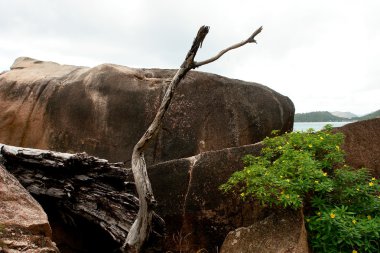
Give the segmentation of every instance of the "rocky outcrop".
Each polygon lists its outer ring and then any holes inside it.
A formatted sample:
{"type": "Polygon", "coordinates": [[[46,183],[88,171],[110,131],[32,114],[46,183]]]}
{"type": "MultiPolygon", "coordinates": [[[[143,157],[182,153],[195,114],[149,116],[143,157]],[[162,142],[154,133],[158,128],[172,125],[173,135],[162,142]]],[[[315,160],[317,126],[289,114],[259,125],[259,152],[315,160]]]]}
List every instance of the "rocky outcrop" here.
{"type": "MultiPolygon", "coordinates": [[[[241,157],[248,153],[259,154],[261,144],[246,145],[260,141],[274,130],[291,131],[293,125],[294,107],[290,99],[260,84],[244,82],[206,73],[191,71],[178,88],[156,139],[144,154],[148,163],[153,165],[148,168],[155,196],[159,204],[157,213],[166,220],[167,235],[164,246],[166,250],[190,251],[206,249],[210,252],[217,252],[227,232],[241,226],[246,226],[266,216],[266,210],[258,207],[252,203],[241,203],[239,199],[221,193],[218,188],[235,171],[242,168],[241,157]]],[[[17,146],[45,149],[67,152],[86,152],[112,161],[129,161],[133,147],[152,120],[161,101],[166,86],[176,70],[136,69],[110,64],[105,64],[92,68],[70,66],[24,58],[20,58],[15,61],[10,71],[0,74],[0,142],[17,146]]],[[[120,244],[123,231],[127,231],[129,227],[107,218],[114,205],[115,196],[124,190],[123,180],[132,181],[131,174],[124,174],[116,168],[102,167],[94,172],[74,170],[78,164],[67,164],[58,168],[46,169],[32,164],[23,172],[24,163],[12,171],[27,188],[36,195],[47,210],[59,210],[56,221],[62,216],[90,228],[85,231],[91,235],[100,228],[93,229],[94,219],[103,220],[101,230],[114,230],[110,238],[120,244]],[[93,190],[101,192],[98,198],[91,198],[86,202],[77,201],[77,197],[81,198],[93,190]],[[87,214],[78,217],[76,210],[87,210],[87,214]],[[96,174],[99,180],[89,180],[96,174]],[[99,187],[88,187],[95,182],[99,187]],[[107,194],[109,185],[112,193],[107,194]],[[70,168],[65,172],[66,165],[70,168]]],[[[63,235],[72,234],[59,224],[53,224],[55,231],[61,231],[63,235]]],[[[126,206],[136,206],[124,200],[126,206]]]]}
{"type": "MultiPolygon", "coordinates": [[[[104,160],[80,154],[65,154],[46,151],[3,146],[1,150],[6,168],[15,175],[26,188],[36,196],[47,212],[52,223],[53,238],[63,252],[77,252],[69,250],[87,249],[91,247],[91,252],[102,252],[119,248],[137,212],[136,198],[131,193],[132,184],[127,182],[133,180],[129,169],[123,169],[121,164],[109,164],[104,160]],[[76,224],[74,230],[70,223],[76,224]]],[[[159,163],[148,168],[155,196],[158,202],[157,214],[166,221],[166,234],[164,244],[157,252],[173,251],[192,252],[203,248],[210,252],[217,252],[227,233],[240,226],[247,226],[267,215],[267,210],[259,207],[253,203],[243,203],[237,198],[222,193],[218,188],[235,171],[243,167],[241,157],[248,153],[257,155],[261,149],[261,143],[211,152],[206,152],[196,156],[159,163]]],[[[155,228],[160,228],[159,220],[156,219],[155,228]]],[[[163,233],[158,231],[155,235],[163,233]]],[[[151,247],[156,247],[153,242],[151,247]]]]}
{"type": "Polygon", "coordinates": [[[47,215],[39,204],[21,185],[14,176],[10,175],[0,163],[0,252],[11,253],[23,252],[26,253],[33,253],[42,252],[46,253],[59,252],[55,245],[51,240],[52,232],[48,220],[47,215]]]}
{"type": "Polygon", "coordinates": [[[157,212],[166,222],[167,237],[166,242],[166,249],[176,252],[195,252],[204,248],[208,252],[217,252],[228,232],[240,226],[247,226],[267,215],[267,210],[253,203],[245,203],[235,196],[224,194],[218,189],[221,184],[225,183],[232,173],[243,168],[242,157],[247,154],[258,155],[263,145],[257,144],[203,153],[192,157],[174,160],[152,166],[148,168],[155,196],[158,202],[157,212]]]}
{"type": "Polygon", "coordinates": [[[258,252],[273,253],[308,253],[309,251],[307,240],[307,234],[304,223],[304,219],[302,211],[286,210],[277,210],[264,219],[249,226],[236,229],[228,234],[223,244],[220,253],[227,253],[258,252]]]}
{"type": "Polygon", "coordinates": [[[345,139],[344,143],[343,148],[346,154],[346,162],[350,165],[356,168],[364,167],[370,169],[373,176],[380,178],[380,117],[375,119],[362,121],[348,124],[342,127],[337,128],[333,131],[341,132],[345,135],[345,139]]]}
{"type": "MultiPolygon", "coordinates": [[[[28,58],[17,58],[10,71],[0,74],[0,142],[11,145],[37,148],[68,152],[84,152],[113,161],[129,161],[133,147],[155,115],[167,84],[176,70],[144,69],[136,69],[110,64],[105,64],[92,68],[63,65],[51,62],[44,62],[28,58]]],[[[146,160],[151,163],[192,156],[201,152],[239,146],[257,142],[269,134],[275,128],[283,132],[292,130],[294,111],[294,107],[290,99],[260,84],[231,79],[212,74],[191,71],[178,88],[155,142],[146,151],[146,160]]]]}

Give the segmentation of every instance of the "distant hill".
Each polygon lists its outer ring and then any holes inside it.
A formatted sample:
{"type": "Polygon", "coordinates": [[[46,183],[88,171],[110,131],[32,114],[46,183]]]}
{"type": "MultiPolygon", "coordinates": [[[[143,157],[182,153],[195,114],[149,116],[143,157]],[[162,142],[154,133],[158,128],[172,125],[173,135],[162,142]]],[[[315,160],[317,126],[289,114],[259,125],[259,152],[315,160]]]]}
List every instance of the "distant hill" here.
{"type": "Polygon", "coordinates": [[[329,112],[333,115],[338,117],[350,119],[356,117],[358,117],[358,115],[356,115],[350,112],[345,112],[335,111],[333,112],[329,112]]]}
{"type": "Polygon", "coordinates": [[[337,112],[320,111],[305,113],[296,113],[295,116],[294,121],[297,122],[335,122],[354,121],[358,121],[376,118],[380,118],[380,110],[371,113],[360,117],[358,117],[352,113],[348,112],[339,112],[339,115],[345,115],[349,117],[337,116],[337,112]],[[354,115],[354,117],[350,116],[354,115]]]}
{"type": "Polygon", "coordinates": [[[380,110],[378,110],[376,111],[371,113],[360,117],[355,117],[351,119],[354,120],[359,120],[357,121],[371,119],[375,118],[379,118],[380,116],[380,110]]]}
{"type": "Polygon", "coordinates": [[[335,116],[331,113],[327,111],[316,111],[318,112],[301,113],[297,113],[296,112],[294,121],[297,122],[337,122],[350,121],[350,119],[346,118],[339,117],[335,116]]]}

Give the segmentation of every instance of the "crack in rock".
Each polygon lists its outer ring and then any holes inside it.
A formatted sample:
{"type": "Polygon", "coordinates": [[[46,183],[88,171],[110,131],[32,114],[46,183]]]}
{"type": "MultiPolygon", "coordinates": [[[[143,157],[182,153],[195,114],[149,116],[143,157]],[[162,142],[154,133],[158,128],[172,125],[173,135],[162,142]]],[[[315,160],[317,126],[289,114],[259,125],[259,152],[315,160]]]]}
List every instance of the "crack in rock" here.
{"type": "Polygon", "coordinates": [[[186,210],[186,206],[192,182],[192,178],[193,168],[194,168],[196,163],[200,160],[201,155],[199,153],[198,155],[187,158],[186,158],[190,163],[189,169],[188,171],[189,175],[189,179],[187,188],[186,193],[184,198],[183,207],[183,211],[182,215],[183,221],[185,220],[186,210]]]}

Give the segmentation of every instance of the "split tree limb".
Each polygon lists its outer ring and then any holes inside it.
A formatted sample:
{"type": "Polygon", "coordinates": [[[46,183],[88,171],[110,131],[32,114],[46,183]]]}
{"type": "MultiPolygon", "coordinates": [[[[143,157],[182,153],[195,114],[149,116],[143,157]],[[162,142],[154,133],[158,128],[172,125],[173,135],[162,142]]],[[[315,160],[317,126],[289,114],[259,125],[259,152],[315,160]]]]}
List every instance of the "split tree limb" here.
{"type": "Polygon", "coordinates": [[[239,43],[233,45],[221,51],[216,55],[215,56],[203,61],[194,63],[194,68],[197,68],[203,65],[208,64],[218,59],[227,52],[234,49],[238,48],[248,43],[257,43],[255,39],[256,35],[257,35],[262,31],[263,27],[262,26],[256,30],[249,38],[239,43]]]}
{"type": "Polygon", "coordinates": [[[151,231],[152,218],[154,213],[153,210],[156,205],[150,181],[147,172],[144,156],[144,151],[146,147],[152,139],[157,133],[162,123],[162,120],[171,102],[175,89],[190,70],[212,62],[220,58],[222,55],[231,50],[242,46],[248,43],[256,43],[255,38],[262,30],[262,26],[258,29],[246,40],[231,46],[223,50],[215,56],[207,60],[198,63],[194,61],[194,59],[198,50],[201,46],[209,30],[209,26],[201,26],[184,61],[172,79],[167,89],[157,113],[153,121],[136,145],[133,150],[132,157],[132,171],[133,173],[140,204],[137,217],[130,230],[122,248],[122,252],[140,252],[151,231]]]}

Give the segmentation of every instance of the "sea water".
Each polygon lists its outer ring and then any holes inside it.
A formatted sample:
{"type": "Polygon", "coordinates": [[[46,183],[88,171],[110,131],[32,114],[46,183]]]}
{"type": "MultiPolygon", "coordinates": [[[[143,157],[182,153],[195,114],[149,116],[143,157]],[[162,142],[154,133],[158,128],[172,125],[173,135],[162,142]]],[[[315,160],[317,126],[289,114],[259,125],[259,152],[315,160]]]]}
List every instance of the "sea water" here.
{"type": "Polygon", "coordinates": [[[349,123],[353,123],[351,122],[295,122],[294,124],[293,131],[305,131],[310,128],[312,128],[317,131],[322,129],[325,125],[329,124],[333,126],[334,127],[340,127],[349,123]]]}

